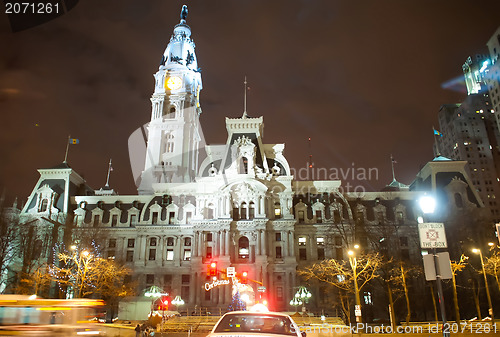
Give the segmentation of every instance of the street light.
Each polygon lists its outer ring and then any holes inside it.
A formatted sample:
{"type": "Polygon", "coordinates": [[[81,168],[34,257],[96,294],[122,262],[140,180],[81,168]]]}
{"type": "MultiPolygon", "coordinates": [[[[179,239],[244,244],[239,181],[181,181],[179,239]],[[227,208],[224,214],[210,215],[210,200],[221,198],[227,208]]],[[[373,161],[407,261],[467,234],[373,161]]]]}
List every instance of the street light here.
{"type": "MultiPolygon", "coordinates": [[[[300,305],[307,303],[312,296],[312,294],[308,291],[306,287],[302,286],[299,286],[297,291],[294,296],[295,300],[299,301],[300,303],[300,305]]],[[[302,311],[305,312],[305,307],[304,308],[303,306],[302,311]]],[[[293,304],[291,302],[291,305],[295,305],[293,304]]]]}
{"type": "MultiPolygon", "coordinates": [[[[439,259],[437,253],[436,248],[433,248],[433,253],[435,269],[437,290],[440,308],[442,318],[443,326],[443,337],[449,337],[449,332],[445,331],[446,321],[447,323],[444,301],[441,279],[441,273],[439,263],[439,259]]],[[[418,201],[420,208],[424,215],[429,214],[433,214],[435,210],[436,206],[436,201],[434,197],[426,195],[426,196],[421,197],[418,201]]],[[[422,217],[422,221],[424,220],[422,217]]]]}
{"type": "Polygon", "coordinates": [[[295,306],[296,310],[296,312],[298,312],[297,308],[298,306],[303,304],[303,302],[299,299],[296,297],[289,301],[290,305],[295,306]]]}
{"type": "MultiPolygon", "coordinates": [[[[482,272],[484,277],[485,286],[487,297],[489,309],[489,314],[492,320],[493,323],[494,321],[494,317],[493,310],[489,288],[487,280],[487,276],[485,270],[483,258],[481,250],[479,249],[474,248],[473,250],[472,248],[472,252],[479,254],[482,268],[482,272]]],[[[488,245],[492,246],[490,244],[490,243],[488,245]]]]}
{"type": "MultiPolygon", "coordinates": [[[[361,309],[361,302],[360,298],[358,280],[357,265],[357,261],[354,250],[350,250],[348,251],[349,261],[353,274],[354,285],[355,291],[355,303],[357,308],[361,309]]],[[[356,319],[358,323],[362,323],[362,316],[360,315],[356,315],[356,319]]],[[[359,245],[355,244],[354,248],[358,249],[359,245]]]]}

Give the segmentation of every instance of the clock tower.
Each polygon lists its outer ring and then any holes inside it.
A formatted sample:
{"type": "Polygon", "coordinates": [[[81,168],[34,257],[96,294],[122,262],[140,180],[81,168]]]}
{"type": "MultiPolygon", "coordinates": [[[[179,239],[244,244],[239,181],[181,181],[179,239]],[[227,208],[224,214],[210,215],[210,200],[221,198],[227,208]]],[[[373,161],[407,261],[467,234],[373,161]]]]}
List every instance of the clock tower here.
{"type": "Polygon", "coordinates": [[[201,110],[199,102],[199,95],[202,88],[201,74],[199,69],[195,52],[195,45],[191,37],[191,30],[186,21],[188,10],[185,4],[182,9],[180,23],[175,26],[169,43],[162,57],[159,69],[154,76],[155,80],[154,92],[151,98],[152,105],[151,120],[148,126],[148,135],[145,165],[138,190],[139,194],[150,194],[154,192],[154,183],[184,183],[193,181],[198,168],[198,157],[202,139],[199,117],[201,110]]]}

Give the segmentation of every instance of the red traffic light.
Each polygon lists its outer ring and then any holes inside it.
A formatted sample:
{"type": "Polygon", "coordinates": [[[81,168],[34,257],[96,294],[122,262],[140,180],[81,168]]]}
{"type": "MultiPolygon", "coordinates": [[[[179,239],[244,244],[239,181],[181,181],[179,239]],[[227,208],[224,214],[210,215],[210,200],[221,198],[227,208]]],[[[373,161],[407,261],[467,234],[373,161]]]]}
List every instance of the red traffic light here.
{"type": "Polygon", "coordinates": [[[244,272],[243,270],[241,278],[241,283],[243,284],[247,284],[248,280],[248,274],[245,270],[244,272]]]}
{"type": "Polygon", "coordinates": [[[217,263],[215,262],[211,262],[208,268],[207,275],[210,276],[217,276],[217,263]]]}

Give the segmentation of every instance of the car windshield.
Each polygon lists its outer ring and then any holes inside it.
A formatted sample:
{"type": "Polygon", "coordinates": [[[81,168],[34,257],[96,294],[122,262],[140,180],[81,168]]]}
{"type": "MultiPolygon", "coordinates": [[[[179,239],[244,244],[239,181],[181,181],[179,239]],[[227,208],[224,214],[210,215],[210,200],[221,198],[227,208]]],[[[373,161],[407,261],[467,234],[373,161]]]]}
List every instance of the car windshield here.
{"type": "Polygon", "coordinates": [[[283,316],[260,314],[231,314],[225,316],[215,328],[214,333],[237,332],[235,333],[258,333],[277,334],[293,336],[298,336],[290,319],[283,316]]]}

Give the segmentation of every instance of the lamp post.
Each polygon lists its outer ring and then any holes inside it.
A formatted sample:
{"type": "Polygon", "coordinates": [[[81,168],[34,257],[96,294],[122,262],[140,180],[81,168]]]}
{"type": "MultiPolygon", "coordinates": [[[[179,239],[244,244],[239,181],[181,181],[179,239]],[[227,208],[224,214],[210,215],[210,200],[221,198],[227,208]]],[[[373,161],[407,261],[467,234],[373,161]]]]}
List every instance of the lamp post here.
{"type": "MultiPolygon", "coordinates": [[[[443,326],[443,337],[449,337],[449,331],[445,331],[445,327],[447,322],[445,309],[443,292],[441,278],[441,273],[439,263],[439,259],[437,253],[436,248],[433,248],[433,253],[436,277],[436,283],[441,315],[443,326]]],[[[424,215],[433,214],[435,210],[436,206],[436,201],[433,197],[429,196],[424,196],[419,199],[419,204],[420,208],[424,215]]],[[[419,223],[423,223],[424,219],[419,217],[419,223]]]]}
{"type": "Polygon", "coordinates": [[[491,318],[492,322],[494,322],[494,317],[492,303],[487,280],[487,275],[486,275],[484,263],[482,253],[480,249],[475,248],[471,251],[477,254],[479,254],[482,268],[482,272],[484,277],[485,286],[487,297],[489,309],[489,314],[491,318]]]}
{"type": "Polygon", "coordinates": [[[302,300],[301,302],[297,297],[294,297],[289,303],[291,304],[289,305],[295,306],[296,310],[296,312],[298,312],[297,308],[298,306],[303,304],[302,300]]]}
{"type": "MultiPolygon", "coordinates": [[[[353,277],[355,294],[355,303],[359,311],[360,309],[361,311],[361,302],[360,298],[358,280],[357,265],[357,261],[355,253],[353,250],[349,250],[348,253],[350,265],[353,273],[353,277]]],[[[356,320],[358,323],[362,323],[362,318],[361,314],[357,315],[356,316],[356,320]]],[[[358,249],[359,245],[355,244],[354,248],[358,249]]],[[[356,314],[356,309],[355,312],[356,314]]]]}
{"type": "MultiPolygon", "coordinates": [[[[294,296],[295,298],[296,299],[301,302],[300,305],[308,303],[309,300],[312,296],[312,294],[308,291],[306,287],[302,286],[299,286],[297,291],[294,296]]],[[[305,307],[303,307],[302,311],[305,312],[305,307]]]]}

